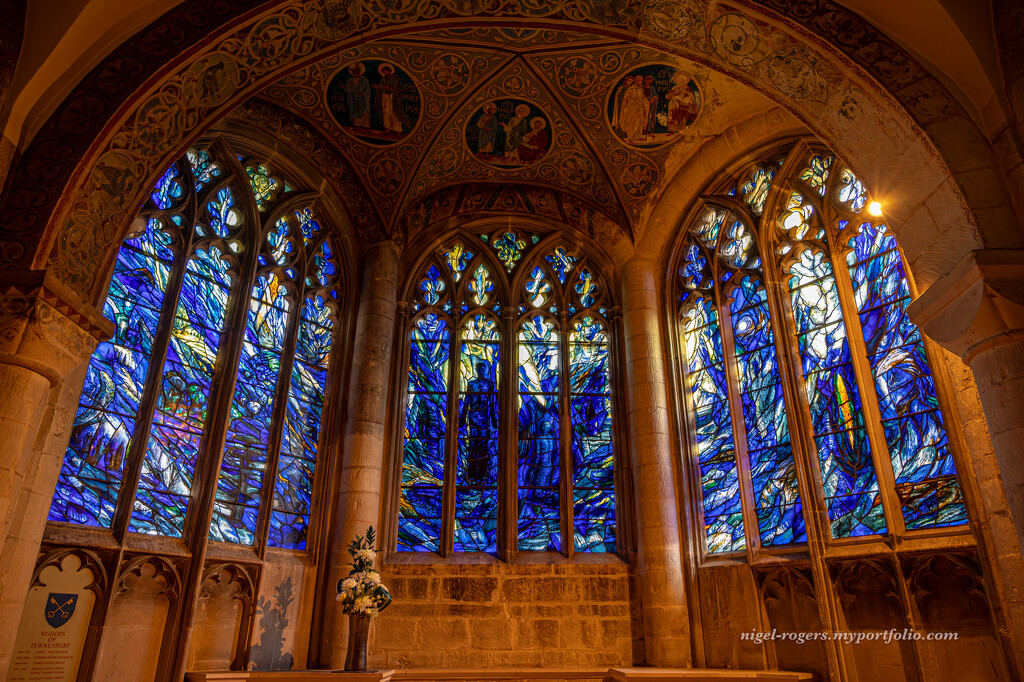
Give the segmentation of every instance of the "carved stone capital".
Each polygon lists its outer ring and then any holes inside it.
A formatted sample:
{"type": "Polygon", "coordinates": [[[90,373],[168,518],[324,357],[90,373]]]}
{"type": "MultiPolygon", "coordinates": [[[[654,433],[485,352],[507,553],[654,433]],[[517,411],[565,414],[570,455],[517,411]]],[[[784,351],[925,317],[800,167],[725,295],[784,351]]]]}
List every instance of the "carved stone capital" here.
{"type": "Polygon", "coordinates": [[[932,339],[959,355],[968,363],[981,352],[1005,344],[1024,340],[1024,250],[993,250],[975,250],[966,257],[948,274],[942,277],[908,307],[907,311],[912,320],[932,339]]]}
{"type": "Polygon", "coordinates": [[[0,272],[0,364],[19,365],[43,375],[55,386],[72,370],[87,360],[99,342],[112,336],[115,327],[102,314],[46,271],[0,272]]]}

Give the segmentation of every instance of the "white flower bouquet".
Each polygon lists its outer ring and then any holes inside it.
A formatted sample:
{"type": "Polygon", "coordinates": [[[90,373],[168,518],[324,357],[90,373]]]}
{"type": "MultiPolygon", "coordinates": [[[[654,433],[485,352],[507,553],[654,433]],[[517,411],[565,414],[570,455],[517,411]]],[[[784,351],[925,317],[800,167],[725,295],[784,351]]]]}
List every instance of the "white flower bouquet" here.
{"type": "Polygon", "coordinates": [[[348,551],[352,558],[352,569],[347,577],[338,581],[336,600],[342,603],[344,614],[363,614],[373,617],[390,605],[392,598],[387,588],[383,585],[379,574],[374,568],[376,553],[373,548],[375,533],[372,526],[367,529],[365,538],[358,536],[350,544],[348,551]]]}

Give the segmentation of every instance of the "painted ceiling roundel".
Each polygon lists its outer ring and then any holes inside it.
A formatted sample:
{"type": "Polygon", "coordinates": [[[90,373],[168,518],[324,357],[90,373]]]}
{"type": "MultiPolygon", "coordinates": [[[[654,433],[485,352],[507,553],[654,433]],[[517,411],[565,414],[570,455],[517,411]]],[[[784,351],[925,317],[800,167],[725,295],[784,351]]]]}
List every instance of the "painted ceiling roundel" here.
{"type": "MultiPolygon", "coordinates": [[[[365,187],[379,223],[391,232],[405,228],[409,216],[431,215],[438,195],[464,187],[515,186],[515,202],[538,214],[558,196],[555,218],[571,222],[589,214],[630,234],[645,219],[663,186],[702,144],[735,123],[771,109],[773,103],[751,89],[694,62],[597,34],[570,33],[555,29],[459,28],[430,31],[369,43],[323,59],[289,75],[257,94],[253,100],[285,108],[317,129],[336,146],[365,187]],[[573,216],[560,215],[570,203],[573,216]]],[[[466,205],[504,195],[474,190],[460,200],[466,205]]],[[[669,31],[676,19],[667,15],[659,19],[669,31]]]]}

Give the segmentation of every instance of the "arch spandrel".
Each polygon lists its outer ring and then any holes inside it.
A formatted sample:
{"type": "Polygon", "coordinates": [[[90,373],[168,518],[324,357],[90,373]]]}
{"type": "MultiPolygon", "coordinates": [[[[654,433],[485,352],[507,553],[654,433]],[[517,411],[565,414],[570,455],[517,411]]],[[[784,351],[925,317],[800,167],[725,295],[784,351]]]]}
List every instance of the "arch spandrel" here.
{"type": "MultiPolygon", "coordinates": [[[[404,4],[398,12],[380,3],[280,3],[257,17],[240,17],[201,47],[177,53],[175,65],[166,64],[167,77],[124,105],[93,144],[90,153],[74,153],[75,143],[62,142],[61,129],[81,120],[85,92],[72,97],[14,171],[4,218],[8,233],[3,253],[10,268],[44,264],[53,245],[61,253],[51,268],[78,291],[96,291],[98,252],[108,251],[124,231],[133,205],[161,167],[213,121],[240,101],[296,68],[386,34],[391,38],[432,27],[463,27],[467,21],[524,31],[556,27],[631,41],[638,39],[665,52],[703,63],[755,89],[810,123],[815,133],[846,158],[878,193],[888,195],[891,215],[898,220],[935,195],[956,196],[958,192],[941,158],[901,104],[908,106],[954,164],[977,167],[986,147],[969,143],[981,134],[945,91],[931,90],[945,104],[940,117],[934,117],[935,103],[906,92],[899,102],[888,94],[876,94],[876,86],[853,65],[803,30],[762,14],[761,8],[662,1],[657,12],[641,12],[638,4],[616,9],[582,0],[553,3],[462,3],[447,0],[404,4]],[[44,189],[38,181],[41,174],[55,179],[44,189]]],[[[931,218],[937,234],[957,228],[962,248],[929,254],[934,272],[947,271],[967,250],[984,245],[1014,245],[1008,210],[981,212],[983,238],[974,227],[972,215],[957,195],[952,215],[931,218]]],[[[74,124],[83,131],[80,149],[96,135],[93,124],[74,124]]],[[[900,59],[902,75],[919,68],[910,58],[900,59]]],[[[1008,206],[1002,186],[994,189],[999,201],[1008,206]]],[[[115,55],[100,69],[109,74],[115,55]]],[[[137,75],[123,80],[138,84],[137,75]]]]}

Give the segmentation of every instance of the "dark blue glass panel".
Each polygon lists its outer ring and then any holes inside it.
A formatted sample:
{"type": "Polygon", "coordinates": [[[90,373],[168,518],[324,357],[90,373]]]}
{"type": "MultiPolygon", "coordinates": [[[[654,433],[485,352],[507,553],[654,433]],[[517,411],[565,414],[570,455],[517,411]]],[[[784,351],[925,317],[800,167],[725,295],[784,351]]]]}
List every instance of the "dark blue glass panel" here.
{"type": "Polygon", "coordinates": [[[156,188],[151,196],[154,203],[158,208],[163,209],[169,208],[183,196],[183,187],[181,181],[181,172],[177,164],[173,164],[161,177],[157,184],[156,188]]]}
{"type": "Polygon", "coordinates": [[[518,549],[534,551],[559,551],[561,547],[559,488],[560,482],[558,380],[558,336],[553,323],[542,316],[537,316],[524,324],[519,336],[518,489],[518,549]]]}
{"type": "Polygon", "coordinates": [[[570,385],[569,389],[570,403],[569,410],[571,426],[572,480],[574,495],[574,546],[576,551],[615,552],[617,538],[614,498],[614,460],[612,440],[613,419],[607,333],[601,323],[588,316],[575,322],[569,337],[570,385]]]}
{"type": "Polygon", "coordinates": [[[281,360],[280,354],[285,342],[291,305],[287,298],[287,290],[275,274],[259,277],[253,289],[236,380],[210,533],[212,540],[252,544],[257,515],[251,511],[259,507],[281,360]]]}
{"type": "Polygon", "coordinates": [[[186,503],[190,493],[205,419],[231,282],[227,264],[215,246],[206,251],[197,252],[188,262],[172,327],[170,346],[164,368],[154,421],[145,453],[138,491],[130,523],[130,530],[144,533],[177,536],[181,535],[186,503]]]}
{"type": "Polygon", "coordinates": [[[942,415],[938,408],[936,389],[919,331],[904,312],[910,301],[910,291],[895,240],[884,225],[874,226],[866,222],[851,241],[854,250],[848,257],[850,277],[854,288],[866,346],[874,378],[886,440],[907,527],[913,529],[965,524],[967,517],[942,415]]]}
{"type": "Polygon", "coordinates": [[[715,304],[711,298],[698,298],[684,319],[684,339],[686,351],[688,381],[695,409],[695,439],[697,448],[708,551],[712,553],[740,551],[746,547],[733,432],[730,416],[723,361],[722,341],[715,304]]]}
{"type": "Polygon", "coordinates": [[[462,328],[459,375],[460,389],[458,406],[459,420],[456,468],[455,551],[496,551],[497,506],[496,502],[498,470],[500,416],[498,403],[500,344],[496,320],[481,314],[470,318],[462,328]]]}
{"type": "Polygon", "coordinates": [[[407,400],[398,542],[398,551],[439,551],[445,452],[444,440],[447,420],[450,331],[444,319],[432,313],[422,317],[414,323],[410,339],[410,361],[407,400]]]}
{"type": "Polygon", "coordinates": [[[838,538],[881,533],[886,529],[870,447],[864,428],[864,419],[857,380],[852,368],[851,357],[831,264],[820,251],[805,250],[791,269],[790,285],[792,306],[798,329],[798,342],[805,379],[804,384],[811,415],[821,474],[833,536],[838,538]]]}
{"type": "MultiPolygon", "coordinates": [[[[324,297],[317,296],[304,299],[298,326],[297,346],[290,381],[281,446],[279,453],[268,545],[290,549],[304,549],[306,540],[305,531],[309,523],[314,478],[321,428],[333,327],[330,307],[324,297]],[[287,526],[277,526],[281,521],[287,521],[287,526]]],[[[282,292],[276,292],[278,303],[266,314],[273,324],[261,317],[261,326],[280,331],[264,331],[259,343],[271,341],[286,328],[288,315],[282,292]]],[[[257,288],[263,283],[272,291],[273,279],[258,281],[257,288]]]]}
{"type": "Polygon", "coordinates": [[[550,264],[556,276],[559,280],[561,284],[565,284],[569,273],[575,265],[577,259],[566,251],[565,247],[559,246],[554,249],[553,252],[545,257],[546,261],[550,264]]]}
{"type": "Polygon", "coordinates": [[[169,248],[170,238],[158,220],[149,220],[142,232],[125,240],[117,258],[103,313],[115,324],[114,338],[99,344],[90,361],[79,406],[49,513],[49,520],[107,527],[111,524],[141,399],[174,254],[169,248]]]}

